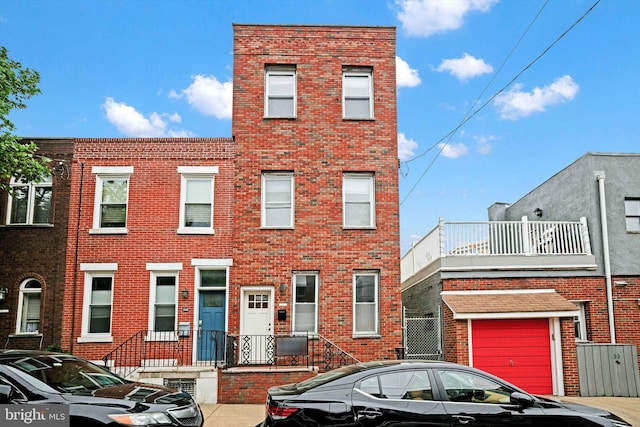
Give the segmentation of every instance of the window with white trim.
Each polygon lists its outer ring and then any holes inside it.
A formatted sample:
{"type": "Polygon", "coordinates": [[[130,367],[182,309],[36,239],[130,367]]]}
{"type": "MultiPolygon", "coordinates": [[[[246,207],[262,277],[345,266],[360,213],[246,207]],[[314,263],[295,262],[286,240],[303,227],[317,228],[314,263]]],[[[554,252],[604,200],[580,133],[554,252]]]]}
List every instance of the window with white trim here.
{"type": "Polygon", "coordinates": [[[574,318],[574,327],[575,339],[578,341],[588,341],[586,322],[586,301],[570,301],[576,305],[579,309],[580,314],[574,318]]]}
{"type": "Polygon", "coordinates": [[[359,68],[345,67],[343,70],[342,82],[343,80],[343,118],[348,119],[373,119],[373,95],[372,72],[372,68],[359,68]]]}
{"type": "Polygon", "coordinates": [[[318,331],[318,272],[300,272],[294,274],[293,279],[293,304],[292,321],[293,325],[292,329],[294,333],[309,333],[316,334],[318,331]]]}
{"type": "Polygon", "coordinates": [[[31,334],[38,333],[40,329],[41,296],[42,292],[42,285],[38,280],[30,278],[24,281],[20,286],[20,291],[18,305],[18,314],[16,328],[16,334],[31,334]]]}
{"type": "Polygon", "coordinates": [[[371,228],[375,227],[375,185],[373,173],[345,173],[343,176],[343,223],[345,228],[371,228]]]}
{"type": "Polygon", "coordinates": [[[180,225],[177,233],[194,234],[213,234],[214,230],[213,225],[214,197],[214,176],[218,171],[218,167],[179,167],[178,171],[181,175],[180,218],[180,225]]]}
{"type": "Polygon", "coordinates": [[[292,118],[296,116],[296,66],[267,66],[265,72],[265,116],[273,118],[292,118]]]}
{"type": "Polygon", "coordinates": [[[80,268],[84,273],[85,277],[84,282],[83,313],[81,337],[78,338],[78,342],[112,342],[112,325],[114,282],[114,274],[117,269],[117,264],[113,263],[99,263],[95,264],[89,263],[86,264],[82,263],[80,268]]]}
{"type": "Polygon", "coordinates": [[[379,277],[378,272],[359,272],[354,274],[353,279],[353,299],[354,303],[353,316],[353,331],[354,335],[378,335],[379,316],[378,309],[378,286],[379,277]]]}
{"type": "Polygon", "coordinates": [[[133,167],[103,167],[93,166],[92,171],[96,176],[96,185],[94,207],[93,233],[127,233],[127,217],[129,188],[130,176],[133,172],[133,167]]]}
{"type": "Polygon", "coordinates": [[[182,268],[182,263],[148,263],[147,268],[150,272],[149,315],[149,324],[148,328],[150,332],[147,339],[154,340],[171,340],[176,339],[177,321],[177,301],[179,285],[179,272],[182,268]]]}
{"type": "Polygon", "coordinates": [[[7,224],[33,225],[34,224],[49,224],[51,215],[52,187],[52,176],[42,177],[41,182],[25,182],[12,176],[10,183],[11,191],[9,194],[7,210],[7,224]]]}
{"type": "Polygon", "coordinates": [[[267,228],[292,228],[294,216],[294,182],[293,173],[289,172],[281,173],[262,173],[261,216],[261,226],[267,228]]]}
{"type": "Polygon", "coordinates": [[[640,199],[625,199],[625,208],[626,230],[629,232],[640,232],[640,199]]]}

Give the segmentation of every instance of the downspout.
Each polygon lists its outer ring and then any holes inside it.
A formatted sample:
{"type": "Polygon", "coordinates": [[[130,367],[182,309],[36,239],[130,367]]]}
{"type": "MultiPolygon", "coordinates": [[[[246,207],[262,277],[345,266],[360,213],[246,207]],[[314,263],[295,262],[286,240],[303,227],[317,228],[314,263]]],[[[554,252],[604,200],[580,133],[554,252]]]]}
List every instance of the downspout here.
{"type": "Polygon", "coordinates": [[[73,285],[73,300],[71,316],[70,338],[69,343],[70,347],[69,351],[73,354],[74,341],[75,329],[76,307],[77,283],[78,274],[79,244],[82,199],[84,170],[84,163],[80,162],[81,169],[80,174],[80,180],[78,201],[77,222],[76,226],[75,247],[74,262],[73,285]]]}
{"type": "Polygon", "coordinates": [[[604,269],[606,284],[609,329],[611,344],[616,344],[616,337],[612,288],[612,283],[610,259],[607,222],[606,213],[605,188],[604,185],[605,175],[604,171],[596,171],[595,175],[598,182],[600,213],[602,232],[602,242],[604,269]]]}

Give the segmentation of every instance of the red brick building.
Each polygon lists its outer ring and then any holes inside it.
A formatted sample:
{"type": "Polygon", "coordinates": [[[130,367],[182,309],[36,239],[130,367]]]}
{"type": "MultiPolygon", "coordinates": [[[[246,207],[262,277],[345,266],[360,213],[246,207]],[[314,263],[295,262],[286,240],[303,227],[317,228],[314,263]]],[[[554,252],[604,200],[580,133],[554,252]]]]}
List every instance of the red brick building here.
{"type": "MultiPolygon", "coordinates": [[[[66,260],[66,286],[61,346],[82,357],[98,361],[115,348],[137,336],[145,343],[168,343],[172,346],[181,340],[180,354],[162,355],[162,347],[156,347],[154,358],[181,358],[176,363],[190,365],[198,360],[204,351],[196,339],[177,338],[175,332],[181,327],[191,334],[214,300],[223,306],[232,254],[231,240],[233,221],[232,207],[234,164],[234,146],[232,138],[144,139],[81,139],[76,139],[72,171],[68,249],[66,260]]],[[[225,330],[226,324],[207,325],[208,330],[225,330]]],[[[134,358],[139,356],[133,349],[129,357],[134,358]]]]}
{"type": "Polygon", "coordinates": [[[58,348],[61,340],[62,312],[61,308],[63,302],[69,197],[71,179],[70,168],[73,151],[73,139],[39,138],[33,140],[38,146],[38,154],[51,159],[51,175],[40,182],[25,183],[11,179],[10,184],[15,191],[13,195],[3,192],[0,201],[0,260],[0,341],[5,348],[58,348]]]}
{"type": "Polygon", "coordinates": [[[401,346],[401,304],[399,284],[399,224],[395,52],[395,29],[386,27],[354,27],[263,25],[234,25],[234,88],[232,132],[236,142],[236,170],[234,203],[233,266],[231,274],[229,331],[243,335],[301,335],[324,337],[360,360],[396,358],[395,349],[401,346]]]}

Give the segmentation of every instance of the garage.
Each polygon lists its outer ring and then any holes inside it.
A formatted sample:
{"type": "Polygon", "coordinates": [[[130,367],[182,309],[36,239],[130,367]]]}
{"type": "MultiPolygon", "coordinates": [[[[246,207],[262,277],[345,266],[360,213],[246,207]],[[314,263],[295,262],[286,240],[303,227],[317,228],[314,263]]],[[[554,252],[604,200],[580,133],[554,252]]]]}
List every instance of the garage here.
{"type": "Polygon", "coordinates": [[[549,326],[549,319],[542,319],[475,320],[471,322],[472,338],[472,356],[473,366],[491,373],[500,377],[532,393],[539,394],[553,394],[553,384],[551,358],[551,344],[549,326]]]}
{"type": "Polygon", "coordinates": [[[455,331],[455,343],[467,345],[456,346],[457,352],[451,355],[459,362],[465,357],[464,348],[468,349],[468,364],[502,378],[533,394],[564,395],[564,387],[562,345],[561,339],[562,335],[560,318],[569,319],[579,315],[579,310],[575,305],[551,289],[530,289],[506,290],[489,290],[445,291],[441,292],[442,300],[453,316],[452,323],[444,325],[445,335],[455,331]]]}

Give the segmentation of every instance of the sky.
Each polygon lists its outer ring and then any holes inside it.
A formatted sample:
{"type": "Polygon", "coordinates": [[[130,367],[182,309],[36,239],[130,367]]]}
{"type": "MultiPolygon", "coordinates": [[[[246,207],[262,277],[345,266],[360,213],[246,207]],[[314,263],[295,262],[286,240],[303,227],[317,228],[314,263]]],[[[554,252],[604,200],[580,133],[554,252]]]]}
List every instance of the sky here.
{"type": "Polygon", "coordinates": [[[10,117],[21,137],[231,137],[233,23],[392,26],[398,31],[396,45],[401,253],[436,227],[439,221],[487,221],[487,209],[495,202],[513,203],[587,152],[640,152],[640,0],[143,0],[0,0],[0,44],[8,49],[10,58],[41,74],[41,94],[28,100],[26,109],[12,112],[10,117]]]}

